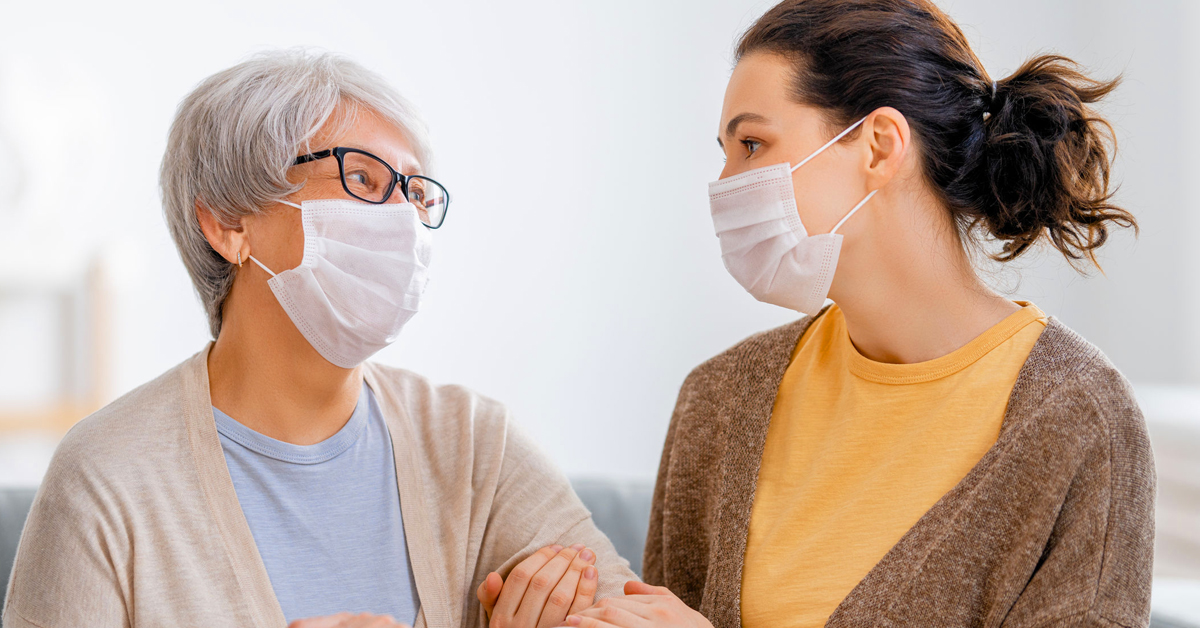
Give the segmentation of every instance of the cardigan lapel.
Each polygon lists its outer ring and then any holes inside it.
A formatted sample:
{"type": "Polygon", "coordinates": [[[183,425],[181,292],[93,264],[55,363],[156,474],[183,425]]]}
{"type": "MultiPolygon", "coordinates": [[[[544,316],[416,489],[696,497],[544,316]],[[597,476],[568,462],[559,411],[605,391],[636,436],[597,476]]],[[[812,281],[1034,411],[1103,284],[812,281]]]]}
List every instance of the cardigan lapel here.
{"type": "Polygon", "coordinates": [[[255,628],[279,628],[288,624],[276,597],[248,524],[242,511],[230,476],[213,417],[207,367],[207,360],[212,342],[190,359],[182,370],[183,388],[183,411],[193,460],[209,511],[220,534],[229,562],[254,622],[255,628]]]}
{"type": "Polygon", "coordinates": [[[730,365],[729,384],[730,396],[724,402],[724,410],[729,416],[723,441],[724,450],[718,471],[719,498],[706,582],[700,610],[716,628],[737,628],[741,626],[740,601],[742,573],[750,520],[762,455],[778,389],[800,337],[823,311],[812,317],[808,317],[753,339],[759,346],[750,349],[746,360],[730,365]]]}
{"type": "Polygon", "coordinates": [[[403,524],[413,574],[418,593],[419,611],[414,628],[451,628],[454,622],[450,614],[451,604],[445,576],[445,569],[439,568],[436,536],[427,515],[437,501],[424,493],[424,475],[419,465],[419,458],[411,453],[420,450],[419,442],[405,404],[398,391],[383,384],[376,371],[377,367],[368,361],[364,370],[365,381],[374,393],[389,430],[392,442],[403,524]]]}

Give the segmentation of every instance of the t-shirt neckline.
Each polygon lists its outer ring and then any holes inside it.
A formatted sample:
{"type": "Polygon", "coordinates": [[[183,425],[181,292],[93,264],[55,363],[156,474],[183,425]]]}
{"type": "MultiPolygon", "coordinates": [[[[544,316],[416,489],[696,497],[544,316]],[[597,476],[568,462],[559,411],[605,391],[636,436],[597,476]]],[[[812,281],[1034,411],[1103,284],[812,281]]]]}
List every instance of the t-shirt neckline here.
{"type": "Polygon", "coordinates": [[[350,418],[340,430],[325,440],[311,445],[298,445],[274,439],[249,428],[213,406],[212,410],[217,430],[220,435],[255,453],[280,461],[297,464],[318,464],[336,458],[354,445],[365,428],[374,400],[369,388],[364,381],[358,400],[350,418]]]}
{"type": "MultiPolygon", "coordinates": [[[[878,362],[863,356],[851,342],[843,320],[839,321],[841,329],[836,341],[840,350],[846,354],[850,372],[866,380],[886,384],[901,385],[928,382],[947,377],[968,367],[1011,338],[1031,323],[1045,319],[1045,314],[1033,304],[1017,301],[1020,308],[963,346],[948,354],[928,361],[906,364],[899,364],[878,362]]],[[[841,316],[840,310],[836,313],[841,316]]]]}

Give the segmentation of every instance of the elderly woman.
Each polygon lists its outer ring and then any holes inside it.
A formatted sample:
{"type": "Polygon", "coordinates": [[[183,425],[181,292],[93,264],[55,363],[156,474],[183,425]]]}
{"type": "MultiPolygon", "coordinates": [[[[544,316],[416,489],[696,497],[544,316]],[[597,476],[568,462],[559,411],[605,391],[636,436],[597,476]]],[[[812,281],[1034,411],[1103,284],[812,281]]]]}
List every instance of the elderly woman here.
{"type": "Polygon", "coordinates": [[[551,626],[635,578],[557,470],[515,427],[503,405],[458,386],[436,386],[416,374],[365,361],[393,340],[419,308],[431,256],[432,234],[445,220],[450,196],[426,173],[431,155],[426,132],[410,106],[377,76],[343,58],[292,51],[265,54],[208,78],[182,102],[172,127],[160,175],[167,223],[206,311],[215,341],[181,364],[80,422],[60,444],[25,526],[2,619],[6,627],[241,626],[391,626],[397,623],[444,628],[487,625],[486,607],[495,625],[551,626]]]}

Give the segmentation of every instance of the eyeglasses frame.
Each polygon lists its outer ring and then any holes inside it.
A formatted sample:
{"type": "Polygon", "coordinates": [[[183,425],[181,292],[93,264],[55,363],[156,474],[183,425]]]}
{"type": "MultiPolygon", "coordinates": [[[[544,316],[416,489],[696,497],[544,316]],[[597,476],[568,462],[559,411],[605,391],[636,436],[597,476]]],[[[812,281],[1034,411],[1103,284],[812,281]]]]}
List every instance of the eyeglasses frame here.
{"type": "Polygon", "coordinates": [[[339,169],[339,175],[343,188],[350,196],[361,201],[372,204],[385,204],[395,190],[396,183],[400,183],[402,195],[408,202],[408,181],[413,178],[429,181],[443,190],[446,197],[444,210],[441,219],[437,225],[425,225],[432,230],[436,230],[444,224],[447,216],[451,198],[448,190],[443,185],[429,177],[422,175],[406,175],[397,171],[383,159],[364,150],[348,147],[335,147],[330,149],[315,152],[300,156],[295,159],[292,165],[296,166],[332,156],[336,158],[339,169]],[[344,167],[344,156],[348,153],[358,153],[377,160],[387,168],[393,176],[386,193],[381,201],[374,201],[362,198],[350,190],[346,182],[344,167]]]}

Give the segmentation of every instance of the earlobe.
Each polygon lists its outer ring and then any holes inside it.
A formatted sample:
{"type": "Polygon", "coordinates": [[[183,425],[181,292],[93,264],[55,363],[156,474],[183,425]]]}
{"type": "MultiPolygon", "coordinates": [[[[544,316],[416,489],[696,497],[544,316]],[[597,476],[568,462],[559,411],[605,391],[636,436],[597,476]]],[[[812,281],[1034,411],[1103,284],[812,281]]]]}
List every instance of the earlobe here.
{"type": "Polygon", "coordinates": [[[223,224],[205,207],[201,201],[197,200],[195,204],[196,217],[202,232],[212,249],[231,263],[235,263],[240,267],[245,256],[243,251],[247,243],[244,230],[240,227],[228,227],[223,224]]]}

